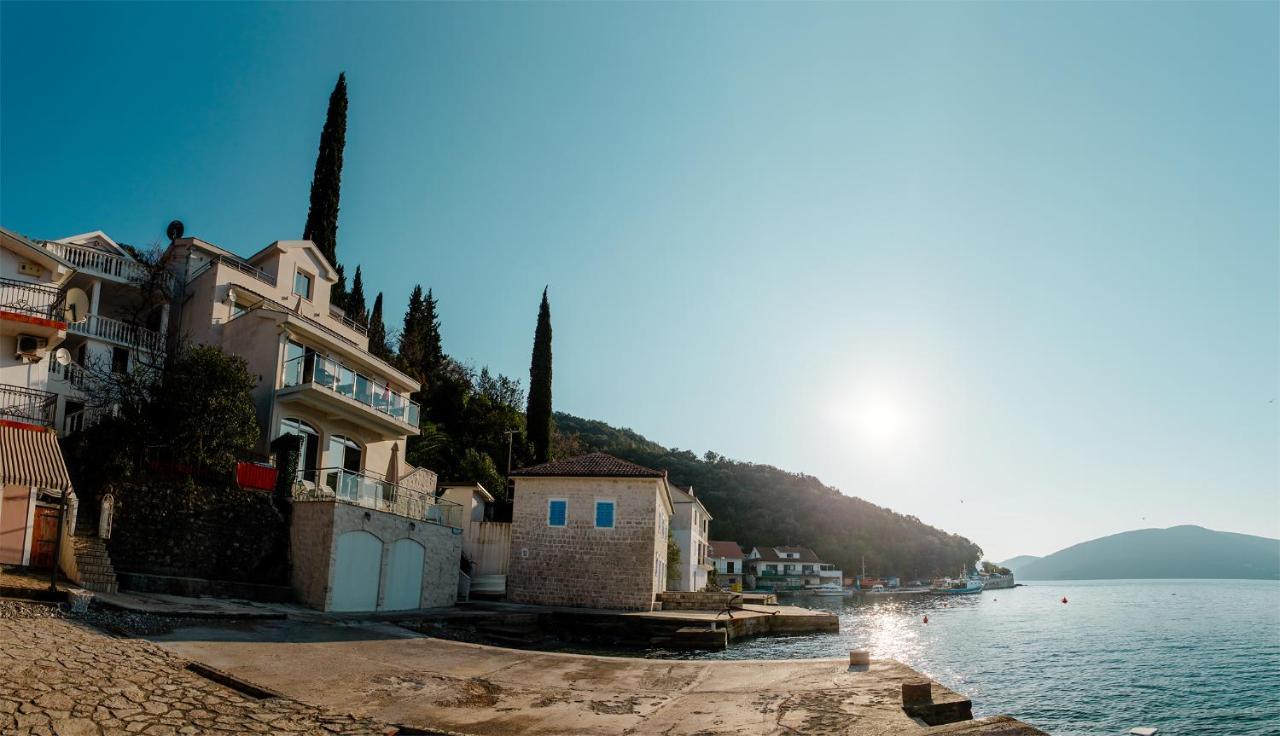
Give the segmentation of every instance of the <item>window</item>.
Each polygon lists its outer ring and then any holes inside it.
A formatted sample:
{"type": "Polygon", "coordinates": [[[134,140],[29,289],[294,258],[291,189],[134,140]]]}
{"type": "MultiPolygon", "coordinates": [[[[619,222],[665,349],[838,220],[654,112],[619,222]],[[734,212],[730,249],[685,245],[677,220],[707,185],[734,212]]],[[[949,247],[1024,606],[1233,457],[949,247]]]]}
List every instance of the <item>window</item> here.
{"type": "Polygon", "coordinates": [[[312,297],[312,291],[313,277],[301,270],[296,271],[293,289],[293,293],[310,301],[312,297]]]}
{"type": "Polygon", "coordinates": [[[319,436],[317,430],[307,422],[294,418],[287,418],[281,421],[280,435],[293,434],[302,438],[299,469],[303,479],[315,482],[315,473],[318,463],[319,436]],[[310,479],[304,471],[310,471],[310,479]]]}
{"type": "Polygon", "coordinates": [[[615,502],[610,500],[608,501],[603,501],[597,500],[595,507],[595,524],[596,528],[614,528],[614,520],[615,502]]]}
{"type": "Polygon", "coordinates": [[[555,527],[565,527],[567,524],[567,500],[563,499],[550,499],[548,502],[548,526],[555,527]]]}
{"type": "Polygon", "coordinates": [[[231,304],[230,313],[230,318],[234,319],[248,311],[248,307],[237,300],[233,300],[231,304]]]}
{"type": "Polygon", "coordinates": [[[726,568],[726,573],[735,573],[735,562],[731,560],[725,562],[726,568]]]}
{"type": "Polygon", "coordinates": [[[129,353],[128,349],[113,346],[112,351],[111,372],[114,374],[123,374],[128,372],[129,360],[129,353]]]}

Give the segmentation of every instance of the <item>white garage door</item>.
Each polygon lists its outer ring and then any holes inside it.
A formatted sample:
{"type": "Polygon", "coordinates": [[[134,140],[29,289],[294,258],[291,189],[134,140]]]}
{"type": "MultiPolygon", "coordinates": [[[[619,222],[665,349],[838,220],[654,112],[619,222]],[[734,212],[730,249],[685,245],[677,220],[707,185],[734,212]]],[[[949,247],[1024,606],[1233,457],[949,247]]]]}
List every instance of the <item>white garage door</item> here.
{"type": "Polygon", "coordinates": [[[331,611],[372,611],[376,609],[380,574],[382,543],[376,536],[364,531],[352,531],[339,535],[337,543],[337,558],[334,570],[331,611]]]}
{"type": "Polygon", "coordinates": [[[422,594],[422,583],[425,554],[424,546],[411,539],[403,538],[391,545],[386,588],[384,595],[384,610],[406,610],[419,608],[422,594]]]}

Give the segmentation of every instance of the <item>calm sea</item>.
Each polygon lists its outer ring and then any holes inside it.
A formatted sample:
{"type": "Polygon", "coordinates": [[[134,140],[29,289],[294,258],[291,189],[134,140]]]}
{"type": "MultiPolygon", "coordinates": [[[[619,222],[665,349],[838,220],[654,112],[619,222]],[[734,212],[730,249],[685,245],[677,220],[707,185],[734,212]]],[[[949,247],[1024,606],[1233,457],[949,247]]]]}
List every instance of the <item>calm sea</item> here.
{"type": "Polygon", "coordinates": [[[1133,580],[1125,581],[1029,582],[1023,587],[950,598],[926,596],[893,600],[797,598],[789,602],[837,611],[842,621],[840,634],[748,640],[723,652],[700,654],[699,658],[763,659],[844,656],[850,648],[867,648],[875,657],[896,658],[973,699],[975,716],[1009,714],[1059,736],[1127,733],[1134,726],[1158,726],[1160,734],[1229,734],[1233,736],[1280,734],[1280,583],[1267,581],[1133,580]]]}

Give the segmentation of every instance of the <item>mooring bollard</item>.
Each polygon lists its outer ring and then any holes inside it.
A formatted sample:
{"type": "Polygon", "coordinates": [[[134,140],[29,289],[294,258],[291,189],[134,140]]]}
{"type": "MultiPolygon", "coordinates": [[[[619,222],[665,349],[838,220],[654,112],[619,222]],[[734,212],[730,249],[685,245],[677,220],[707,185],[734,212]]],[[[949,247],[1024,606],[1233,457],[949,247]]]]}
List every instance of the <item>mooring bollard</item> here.
{"type": "Polygon", "coordinates": [[[849,662],[850,666],[855,666],[870,665],[870,653],[866,650],[851,650],[849,654],[849,662]]]}
{"type": "Polygon", "coordinates": [[[68,592],[68,600],[72,613],[84,613],[88,610],[90,603],[94,597],[91,591],[75,589],[68,592]]]}
{"type": "Polygon", "coordinates": [[[931,681],[924,679],[903,680],[901,687],[903,706],[905,707],[928,703],[932,701],[931,690],[931,681]]]}

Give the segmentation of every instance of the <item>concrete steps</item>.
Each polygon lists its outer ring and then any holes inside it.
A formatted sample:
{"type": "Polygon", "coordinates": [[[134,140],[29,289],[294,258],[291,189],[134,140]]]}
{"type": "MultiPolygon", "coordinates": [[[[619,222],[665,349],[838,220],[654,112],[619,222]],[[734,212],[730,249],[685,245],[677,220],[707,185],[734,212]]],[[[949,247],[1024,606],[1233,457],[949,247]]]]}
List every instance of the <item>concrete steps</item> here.
{"type": "Polygon", "coordinates": [[[104,541],[98,537],[96,526],[81,516],[77,521],[75,533],[71,539],[73,545],[80,586],[91,591],[105,593],[118,593],[118,582],[104,541]]]}

